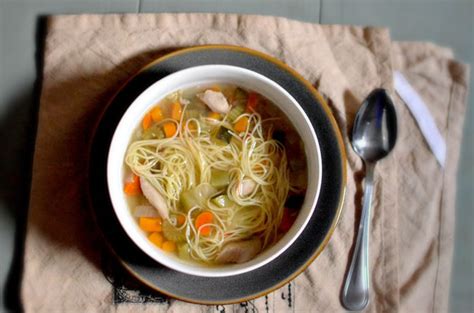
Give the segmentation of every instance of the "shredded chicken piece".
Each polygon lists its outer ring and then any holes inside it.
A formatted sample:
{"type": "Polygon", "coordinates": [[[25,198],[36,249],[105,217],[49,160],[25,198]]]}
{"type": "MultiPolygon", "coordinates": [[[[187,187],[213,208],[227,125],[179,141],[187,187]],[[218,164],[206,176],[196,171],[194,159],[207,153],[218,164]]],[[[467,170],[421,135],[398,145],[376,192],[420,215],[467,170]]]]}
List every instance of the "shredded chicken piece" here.
{"type": "Polygon", "coordinates": [[[246,196],[251,194],[254,190],[256,186],[256,182],[250,179],[244,179],[239,185],[239,192],[240,196],[246,196]]]}
{"type": "Polygon", "coordinates": [[[261,249],[261,243],[260,239],[256,238],[256,239],[247,240],[243,241],[232,242],[225,245],[218,255],[216,261],[220,263],[243,263],[248,261],[255,257],[259,253],[261,249]]]}
{"type": "Polygon", "coordinates": [[[231,107],[227,100],[223,94],[222,92],[219,92],[211,90],[206,90],[205,92],[197,95],[198,98],[202,101],[214,112],[220,113],[222,114],[226,114],[230,111],[231,107]]]}
{"type": "Polygon", "coordinates": [[[148,201],[149,201],[152,206],[156,208],[162,218],[168,218],[169,213],[169,209],[165,200],[161,194],[154,188],[150,182],[143,177],[140,177],[140,183],[143,194],[148,201]]]}

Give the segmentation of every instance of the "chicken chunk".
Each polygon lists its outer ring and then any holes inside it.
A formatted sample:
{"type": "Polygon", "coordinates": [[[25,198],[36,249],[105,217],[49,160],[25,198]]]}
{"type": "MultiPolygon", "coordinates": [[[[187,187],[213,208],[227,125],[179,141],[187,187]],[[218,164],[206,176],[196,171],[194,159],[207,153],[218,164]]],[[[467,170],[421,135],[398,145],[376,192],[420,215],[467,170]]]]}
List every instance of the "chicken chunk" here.
{"type": "Polygon", "coordinates": [[[261,243],[260,239],[256,238],[256,239],[247,240],[243,241],[233,242],[226,244],[217,256],[216,261],[220,263],[243,263],[248,261],[255,257],[259,253],[261,249],[261,243]]]}
{"type": "Polygon", "coordinates": [[[169,209],[165,200],[161,194],[156,190],[150,182],[143,177],[140,177],[140,183],[143,194],[148,201],[149,201],[152,206],[156,208],[162,218],[168,218],[169,213],[169,209]]]}
{"type": "Polygon", "coordinates": [[[238,191],[239,191],[239,195],[244,197],[250,195],[254,190],[257,184],[251,179],[245,179],[239,184],[238,191]]]}
{"type": "Polygon", "coordinates": [[[214,112],[220,113],[222,114],[226,114],[230,111],[231,107],[227,100],[223,94],[222,92],[219,92],[211,90],[206,90],[205,92],[197,95],[198,98],[202,101],[214,112]]]}

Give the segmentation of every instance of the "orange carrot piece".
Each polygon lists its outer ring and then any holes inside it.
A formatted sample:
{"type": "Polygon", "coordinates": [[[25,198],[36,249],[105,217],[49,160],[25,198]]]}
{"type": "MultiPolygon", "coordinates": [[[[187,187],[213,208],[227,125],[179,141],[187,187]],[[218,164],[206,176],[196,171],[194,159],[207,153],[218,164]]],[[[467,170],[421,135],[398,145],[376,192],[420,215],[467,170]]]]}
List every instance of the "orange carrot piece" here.
{"type": "Polygon", "coordinates": [[[163,118],[163,113],[160,107],[158,106],[157,106],[151,110],[151,115],[152,119],[154,122],[158,122],[162,120],[163,118]]]}
{"type": "Polygon", "coordinates": [[[127,196],[135,196],[140,194],[141,192],[140,186],[136,184],[132,183],[126,183],[124,187],[124,191],[127,196]]]}
{"type": "Polygon", "coordinates": [[[174,252],[176,250],[176,246],[175,242],[171,241],[165,241],[162,245],[162,249],[167,252],[174,252]]]}
{"type": "Polygon", "coordinates": [[[138,176],[134,174],[132,180],[133,181],[126,182],[124,186],[124,191],[126,195],[131,196],[135,196],[140,194],[141,192],[140,184],[138,176]]]}
{"type": "Polygon", "coordinates": [[[169,138],[175,135],[175,134],[177,130],[176,124],[172,122],[168,122],[163,124],[163,127],[166,137],[169,138]]]}
{"type": "Polygon", "coordinates": [[[255,111],[257,105],[258,99],[258,95],[254,92],[250,92],[248,96],[248,99],[246,109],[247,112],[251,112],[255,111]]]}
{"type": "Polygon", "coordinates": [[[234,126],[234,130],[237,132],[242,132],[246,130],[247,129],[248,121],[248,117],[246,116],[244,116],[237,121],[234,126]]]}
{"type": "Polygon", "coordinates": [[[157,232],[154,232],[148,236],[148,238],[152,243],[161,248],[161,247],[163,243],[164,239],[163,235],[157,232]]]}
{"type": "Polygon", "coordinates": [[[216,112],[212,112],[210,113],[209,113],[208,117],[216,120],[220,120],[221,116],[222,115],[216,112]]]}
{"type": "Polygon", "coordinates": [[[154,218],[146,217],[140,217],[139,220],[139,225],[142,230],[149,232],[161,232],[162,230],[162,219],[159,217],[154,218]]]}
{"type": "MultiPolygon", "coordinates": [[[[203,225],[208,224],[213,222],[213,217],[212,213],[206,211],[198,215],[195,221],[195,226],[196,230],[199,230],[199,228],[203,225]]],[[[205,226],[200,229],[200,235],[206,236],[210,234],[211,228],[210,226],[205,226]]]]}
{"type": "Polygon", "coordinates": [[[147,113],[144,117],[142,121],[142,127],[145,131],[146,130],[151,126],[152,122],[152,117],[150,113],[147,113]]]}
{"type": "Polygon", "coordinates": [[[180,103],[178,102],[174,102],[171,107],[171,118],[175,120],[179,120],[181,119],[182,111],[182,107],[180,103]]]}

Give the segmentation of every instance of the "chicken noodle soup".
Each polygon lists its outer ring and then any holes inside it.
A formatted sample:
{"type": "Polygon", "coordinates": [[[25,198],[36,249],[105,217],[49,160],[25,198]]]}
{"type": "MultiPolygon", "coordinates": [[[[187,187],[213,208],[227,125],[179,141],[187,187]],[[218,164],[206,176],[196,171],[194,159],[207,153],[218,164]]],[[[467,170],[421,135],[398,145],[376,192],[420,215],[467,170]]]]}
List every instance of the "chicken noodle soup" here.
{"type": "Polygon", "coordinates": [[[303,202],[307,181],[306,160],[302,140],[283,113],[267,99],[261,95],[236,86],[220,84],[183,90],[169,95],[146,113],[132,138],[125,157],[126,173],[124,188],[130,208],[140,227],[156,246],[185,260],[209,264],[242,263],[250,260],[273,244],[289,230],[303,202]]]}

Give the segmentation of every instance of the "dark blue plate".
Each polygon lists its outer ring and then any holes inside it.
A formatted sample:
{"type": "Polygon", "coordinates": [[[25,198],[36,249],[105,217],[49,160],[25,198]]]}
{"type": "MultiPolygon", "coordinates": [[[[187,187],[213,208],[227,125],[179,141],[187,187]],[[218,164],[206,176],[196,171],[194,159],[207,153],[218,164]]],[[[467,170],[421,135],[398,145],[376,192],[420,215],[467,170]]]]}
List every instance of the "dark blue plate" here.
{"type": "Polygon", "coordinates": [[[262,296],[280,287],[294,278],[310,265],[326,246],[341,214],[346,182],[346,160],[343,142],[340,132],[327,104],[311,84],[282,62],[265,54],[245,48],[233,46],[201,46],[181,50],[167,55],[151,63],[128,81],[111,101],[98,125],[91,148],[91,158],[89,170],[89,187],[91,204],[98,224],[111,250],[131,274],[154,290],[174,298],[190,302],[204,304],[216,304],[237,303],[262,296]],[[147,88],[158,80],[172,73],[190,67],[208,64],[224,64],[242,67],[255,71],[273,80],[289,92],[303,108],[311,121],[319,141],[322,160],[322,182],[320,195],[313,215],[305,229],[295,242],[280,256],[266,265],[250,272],[234,276],[218,278],[210,278],[194,276],[175,271],[161,265],[146,255],[129,239],[119,223],[112,207],[107,188],[106,173],[107,155],[112,136],[119,121],[130,104],[147,88]]]}

